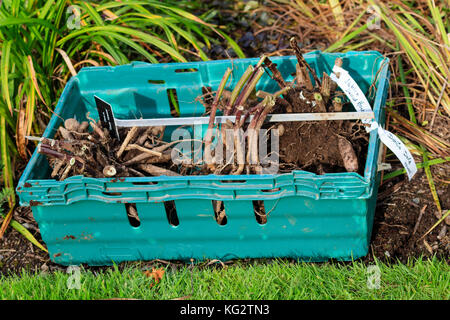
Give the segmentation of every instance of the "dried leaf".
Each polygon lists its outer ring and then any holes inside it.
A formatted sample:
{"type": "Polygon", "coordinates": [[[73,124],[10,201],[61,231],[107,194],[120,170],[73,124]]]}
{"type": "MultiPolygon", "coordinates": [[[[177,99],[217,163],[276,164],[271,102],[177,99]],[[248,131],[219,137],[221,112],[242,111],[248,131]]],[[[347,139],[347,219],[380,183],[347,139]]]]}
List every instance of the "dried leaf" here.
{"type": "Polygon", "coordinates": [[[26,130],[25,125],[25,109],[21,106],[19,110],[16,132],[16,143],[19,154],[22,158],[22,159],[26,159],[27,157],[26,151],[25,130],[26,130]]]}
{"type": "Polygon", "coordinates": [[[158,269],[152,268],[152,272],[148,270],[144,271],[144,275],[154,280],[154,283],[152,283],[151,282],[150,287],[152,287],[156,284],[158,284],[163,277],[165,272],[164,268],[160,268],[158,269]]]}
{"type": "Polygon", "coordinates": [[[43,97],[39,88],[38,82],[36,77],[36,73],[34,68],[33,61],[31,56],[27,56],[28,65],[32,82],[36,91],[37,92],[40,99],[44,104],[46,106],[48,106],[43,97]]]}

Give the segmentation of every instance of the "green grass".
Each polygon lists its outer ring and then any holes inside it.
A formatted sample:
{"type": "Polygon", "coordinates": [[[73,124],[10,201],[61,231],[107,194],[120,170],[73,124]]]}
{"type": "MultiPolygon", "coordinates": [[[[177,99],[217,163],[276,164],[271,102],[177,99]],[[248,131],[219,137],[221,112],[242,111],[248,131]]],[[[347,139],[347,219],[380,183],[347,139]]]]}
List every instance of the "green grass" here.
{"type": "Polygon", "coordinates": [[[295,263],[284,260],[269,260],[264,263],[260,261],[246,264],[237,262],[224,268],[219,265],[206,267],[185,265],[177,268],[167,267],[163,278],[159,284],[151,286],[152,280],[143,274],[144,267],[140,264],[127,266],[122,270],[111,268],[97,272],[81,270],[80,289],[67,289],[67,282],[70,275],[62,271],[49,274],[32,275],[26,272],[19,276],[4,276],[0,278],[0,299],[97,299],[120,298],[151,299],[171,299],[188,296],[187,299],[446,299],[450,298],[449,283],[450,268],[446,262],[435,259],[428,261],[420,259],[408,263],[388,265],[377,262],[380,272],[380,289],[371,289],[367,288],[368,271],[367,266],[360,262],[349,264],[326,263],[322,264],[295,263]]]}

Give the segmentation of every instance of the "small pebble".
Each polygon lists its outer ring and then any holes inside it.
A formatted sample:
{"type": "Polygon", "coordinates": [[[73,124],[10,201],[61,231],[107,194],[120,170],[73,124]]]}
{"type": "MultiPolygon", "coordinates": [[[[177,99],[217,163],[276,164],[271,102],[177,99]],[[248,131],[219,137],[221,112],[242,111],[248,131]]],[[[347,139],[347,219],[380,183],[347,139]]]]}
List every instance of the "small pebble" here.
{"type": "Polygon", "coordinates": [[[31,229],[35,230],[36,229],[35,226],[29,223],[23,223],[23,226],[27,229],[31,229]]]}
{"type": "Polygon", "coordinates": [[[447,230],[447,226],[445,225],[443,225],[437,237],[440,240],[444,238],[446,234],[447,230]]]}
{"type": "Polygon", "coordinates": [[[420,198],[413,198],[412,201],[417,204],[421,203],[420,202],[420,198]]]}

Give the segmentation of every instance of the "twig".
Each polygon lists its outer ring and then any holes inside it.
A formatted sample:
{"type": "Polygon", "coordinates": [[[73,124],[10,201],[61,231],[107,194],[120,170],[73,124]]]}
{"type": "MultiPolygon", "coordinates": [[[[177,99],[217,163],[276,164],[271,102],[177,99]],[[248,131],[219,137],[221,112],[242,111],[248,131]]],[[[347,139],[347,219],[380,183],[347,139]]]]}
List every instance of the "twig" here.
{"type": "Polygon", "coordinates": [[[213,102],[211,107],[211,111],[209,121],[208,128],[204,139],[205,143],[205,160],[207,165],[209,169],[213,171],[215,168],[215,166],[212,162],[211,147],[212,141],[214,122],[220,98],[231,73],[232,70],[228,67],[221,81],[213,102]]]}
{"type": "Polygon", "coordinates": [[[164,175],[169,176],[179,176],[181,175],[173,171],[149,164],[141,164],[137,167],[140,169],[154,176],[164,175]]]}
{"type": "Polygon", "coordinates": [[[427,205],[423,205],[425,206],[420,210],[419,216],[413,230],[412,235],[414,235],[417,231],[423,215],[427,207],[427,205]]]}
{"type": "Polygon", "coordinates": [[[95,132],[100,136],[100,138],[104,139],[105,137],[105,135],[101,128],[99,127],[94,119],[90,117],[90,112],[87,112],[86,117],[86,119],[88,119],[90,124],[94,131],[95,132]]]}
{"type": "Polygon", "coordinates": [[[139,145],[135,144],[130,144],[124,149],[128,151],[131,150],[137,150],[141,151],[145,153],[147,153],[153,156],[161,157],[163,153],[155,151],[151,149],[148,149],[139,145]]]}
{"type": "Polygon", "coordinates": [[[128,132],[126,137],[123,142],[116,155],[117,155],[117,158],[120,158],[122,154],[125,150],[127,146],[130,142],[132,140],[135,138],[138,132],[139,127],[132,127],[128,132]]]}

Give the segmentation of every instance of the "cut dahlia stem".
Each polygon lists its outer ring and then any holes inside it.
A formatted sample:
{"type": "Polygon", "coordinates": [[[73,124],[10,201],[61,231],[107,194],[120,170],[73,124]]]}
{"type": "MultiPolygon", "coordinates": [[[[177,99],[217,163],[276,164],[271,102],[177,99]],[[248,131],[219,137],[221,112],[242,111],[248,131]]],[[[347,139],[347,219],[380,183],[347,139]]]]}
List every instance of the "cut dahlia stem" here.
{"type": "Polygon", "coordinates": [[[55,162],[55,164],[51,173],[51,177],[53,178],[59,175],[59,173],[61,169],[65,163],[65,162],[59,159],[58,158],[55,162]]]}
{"type": "MultiPolygon", "coordinates": [[[[140,163],[149,158],[153,157],[155,156],[149,153],[142,153],[131,159],[123,163],[123,165],[127,165],[126,166],[138,163],[140,163]]],[[[195,139],[186,139],[182,140],[178,140],[163,144],[163,145],[150,149],[156,152],[162,152],[170,147],[175,144],[181,142],[198,141],[195,139]]]]}
{"type": "Polygon", "coordinates": [[[257,67],[248,81],[245,85],[235,103],[232,109],[232,113],[234,113],[235,109],[240,106],[244,106],[245,103],[252,92],[255,88],[260,79],[264,73],[265,72],[263,68],[261,67],[257,67]]]}
{"type": "Polygon", "coordinates": [[[267,59],[264,55],[260,60],[257,67],[247,83],[242,90],[241,93],[236,102],[236,114],[234,129],[234,142],[236,154],[237,169],[232,173],[236,175],[241,174],[244,168],[245,164],[245,143],[241,126],[244,123],[240,121],[242,114],[244,110],[244,104],[260,79],[264,73],[264,69],[260,65],[267,59]]]}
{"type": "Polygon", "coordinates": [[[137,150],[146,153],[150,154],[153,156],[161,157],[163,153],[155,151],[151,149],[148,149],[137,144],[128,144],[128,145],[125,149],[126,151],[133,150],[137,150]]]}
{"type": "MultiPolygon", "coordinates": [[[[333,112],[342,112],[342,99],[338,97],[336,97],[332,100],[333,108],[333,112]]],[[[338,122],[337,120],[338,128],[341,129],[343,122],[344,121],[340,120],[338,122]]]]}
{"type": "Polygon", "coordinates": [[[106,178],[107,177],[112,177],[116,175],[117,173],[117,171],[115,167],[111,165],[104,166],[103,171],[102,171],[106,178]]]}
{"type": "Polygon", "coordinates": [[[90,112],[87,112],[86,117],[89,121],[90,126],[93,128],[94,132],[96,132],[100,137],[100,138],[104,139],[105,137],[105,135],[102,129],[98,125],[94,119],[90,117],[90,112]]]}
{"type": "Polygon", "coordinates": [[[312,91],[313,90],[313,86],[307,70],[306,66],[300,66],[300,64],[298,62],[296,65],[296,76],[297,82],[299,87],[305,87],[308,91],[312,91]]]}
{"type": "Polygon", "coordinates": [[[213,102],[212,104],[208,127],[204,140],[205,146],[205,161],[208,167],[211,171],[215,171],[215,165],[212,160],[211,148],[213,133],[214,122],[217,110],[217,107],[219,103],[221,95],[230,76],[232,71],[229,67],[227,69],[220,83],[213,102]]]}
{"type": "Polygon", "coordinates": [[[314,97],[316,104],[318,108],[318,111],[322,113],[326,113],[327,111],[324,100],[322,96],[319,92],[315,92],[317,93],[314,93],[314,97]]]}
{"type": "Polygon", "coordinates": [[[170,176],[179,176],[181,175],[173,171],[166,169],[150,164],[141,164],[137,166],[139,167],[138,168],[150,174],[150,175],[157,176],[163,175],[170,176]]]}
{"type": "Polygon", "coordinates": [[[275,98],[273,97],[268,98],[268,99],[257,120],[255,128],[253,135],[252,144],[249,148],[249,150],[251,146],[251,154],[250,158],[253,164],[259,165],[258,149],[258,145],[259,133],[262,126],[267,116],[273,109],[275,105],[275,98]]]}
{"type": "Polygon", "coordinates": [[[66,153],[54,150],[51,146],[44,144],[40,144],[38,147],[38,153],[44,154],[51,157],[57,158],[64,161],[69,161],[73,158],[76,162],[77,165],[82,166],[83,166],[85,162],[82,158],[75,156],[70,155],[66,153]]]}
{"type": "Polygon", "coordinates": [[[326,104],[327,104],[330,98],[331,92],[331,85],[332,81],[331,79],[326,72],[323,72],[321,88],[320,87],[320,92],[325,103],[326,104]]]}
{"type": "Polygon", "coordinates": [[[251,115],[255,113],[258,109],[259,107],[260,109],[260,104],[257,104],[257,105],[249,109],[244,115],[241,119],[240,122],[240,127],[244,127],[243,126],[247,120],[250,116],[251,115]]]}
{"type": "Polygon", "coordinates": [[[298,48],[297,40],[293,36],[290,40],[290,45],[291,47],[294,51],[300,66],[304,65],[309,71],[312,75],[314,79],[316,86],[320,88],[321,84],[320,80],[319,79],[314,70],[309,65],[304,58],[299,47],[298,48]]]}
{"type": "Polygon", "coordinates": [[[152,157],[145,160],[141,163],[153,164],[160,163],[165,163],[170,161],[171,159],[171,150],[164,152],[161,157],[152,157]]]}
{"type": "Polygon", "coordinates": [[[253,149],[255,138],[255,133],[258,120],[264,108],[267,104],[269,102],[270,96],[267,96],[265,99],[256,106],[256,111],[255,115],[248,126],[247,131],[247,151],[246,160],[247,164],[253,164],[255,159],[253,156],[254,152],[253,153],[253,149]]]}
{"type": "Polygon", "coordinates": [[[237,170],[232,173],[233,175],[237,175],[241,174],[244,168],[245,164],[244,152],[245,148],[243,133],[243,130],[239,127],[235,127],[234,130],[234,141],[236,153],[237,170]]]}
{"type": "Polygon", "coordinates": [[[236,85],[231,94],[231,96],[227,105],[225,109],[224,115],[230,115],[232,110],[232,108],[241,90],[254,71],[254,66],[250,65],[243,74],[236,85]]]}
{"type": "Polygon", "coordinates": [[[75,158],[71,158],[68,163],[60,178],[61,181],[65,180],[68,176],[68,175],[72,168],[75,164],[76,162],[75,158]]]}
{"type": "Polygon", "coordinates": [[[333,111],[336,112],[342,112],[342,99],[338,97],[336,97],[332,100],[333,106],[333,111]]]}
{"type": "Polygon", "coordinates": [[[276,65],[268,58],[267,57],[264,61],[264,63],[271,72],[274,80],[277,82],[280,88],[284,88],[287,87],[287,83],[286,83],[276,65]]]}
{"type": "Polygon", "coordinates": [[[267,92],[262,90],[258,90],[256,93],[256,96],[259,98],[264,99],[266,97],[271,95],[271,94],[267,92]]]}
{"type": "Polygon", "coordinates": [[[149,127],[147,128],[146,128],[142,134],[138,139],[136,142],[136,144],[143,146],[144,144],[148,138],[150,134],[152,134],[153,127],[149,127]]]}

